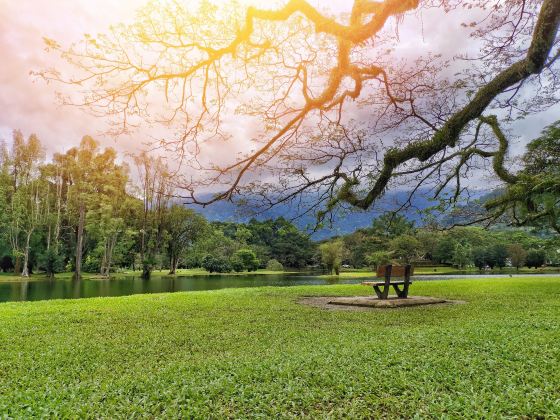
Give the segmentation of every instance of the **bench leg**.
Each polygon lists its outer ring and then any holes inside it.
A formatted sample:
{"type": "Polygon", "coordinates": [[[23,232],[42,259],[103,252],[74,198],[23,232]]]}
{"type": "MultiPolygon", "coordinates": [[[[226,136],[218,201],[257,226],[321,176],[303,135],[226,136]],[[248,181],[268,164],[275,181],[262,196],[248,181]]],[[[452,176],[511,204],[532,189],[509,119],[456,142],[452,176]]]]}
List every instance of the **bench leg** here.
{"type": "Polygon", "coordinates": [[[409,282],[406,282],[403,288],[403,298],[407,298],[410,284],[409,282]]]}
{"type": "Polygon", "coordinates": [[[375,292],[379,299],[387,299],[388,297],[389,291],[389,287],[385,285],[384,287],[383,285],[383,291],[380,290],[379,286],[375,285],[374,284],[373,288],[375,292]]]}
{"type": "Polygon", "coordinates": [[[399,285],[394,284],[393,287],[396,293],[399,298],[407,298],[408,292],[408,285],[407,283],[401,291],[398,286],[399,285]]]}

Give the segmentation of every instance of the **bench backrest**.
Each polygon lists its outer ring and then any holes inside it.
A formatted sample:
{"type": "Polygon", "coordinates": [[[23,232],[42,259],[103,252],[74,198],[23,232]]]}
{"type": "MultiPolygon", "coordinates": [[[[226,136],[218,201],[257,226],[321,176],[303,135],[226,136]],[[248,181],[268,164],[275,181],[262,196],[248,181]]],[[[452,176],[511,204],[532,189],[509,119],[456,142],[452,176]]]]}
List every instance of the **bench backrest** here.
{"type": "MultiPolygon", "coordinates": [[[[389,267],[391,267],[391,272],[390,276],[393,277],[405,277],[405,274],[406,266],[388,265],[382,265],[377,268],[376,277],[383,278],[385,278],[388,266],[389,267]]],[[[410,274],[408,275],[412,276],[414,271],[414,269],[411,265],[410,270],[410,274]]]]}

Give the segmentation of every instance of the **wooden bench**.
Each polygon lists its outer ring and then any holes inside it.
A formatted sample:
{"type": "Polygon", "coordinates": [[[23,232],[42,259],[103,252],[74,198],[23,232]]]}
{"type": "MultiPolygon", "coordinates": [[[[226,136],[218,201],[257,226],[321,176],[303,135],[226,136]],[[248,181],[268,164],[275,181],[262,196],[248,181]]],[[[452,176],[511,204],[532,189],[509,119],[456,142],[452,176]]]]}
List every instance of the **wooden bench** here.
{"type": "Polygon", "coordinates": [[[407,298],[409,287],[412,282],[411,277],[413,274],[413,269],[411,265],[401,266],[384,265],[377,268],[376,277],[380,278],[384,278],[384,281],[367,281],[360,283],[363,285],[372,286],[379,299],[387,299],[389,295],[389,291],[391,286],[393,287],[399,299],[400,298],[407,298]],[[402,278],[402,280],[392,281],[392,277],[402,278]],[[398,288],[402,285],[402,289],[398,288]],[[382,286],[384,290],[380,290],[382,286]]]}

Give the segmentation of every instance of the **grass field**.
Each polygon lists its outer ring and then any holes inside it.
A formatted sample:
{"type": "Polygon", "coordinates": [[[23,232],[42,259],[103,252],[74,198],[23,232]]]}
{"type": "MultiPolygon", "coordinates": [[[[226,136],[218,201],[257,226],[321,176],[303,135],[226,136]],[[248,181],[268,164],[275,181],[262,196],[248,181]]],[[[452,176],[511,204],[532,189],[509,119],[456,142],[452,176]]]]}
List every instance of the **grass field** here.
{"type": "Polygon", "coordinates": [[[241,289],[93,299],[0,304],[0,417],[180,417],[196,418],[294,416],[341,418],[382,417],[559,417],[560,409],[560,278],[505,279],[416,282],[411,293],[466,300],[468,304],[354,312],[325,310],[296,304],[300,296],[368,294],[368,288],[352,285],[241,289]]]}

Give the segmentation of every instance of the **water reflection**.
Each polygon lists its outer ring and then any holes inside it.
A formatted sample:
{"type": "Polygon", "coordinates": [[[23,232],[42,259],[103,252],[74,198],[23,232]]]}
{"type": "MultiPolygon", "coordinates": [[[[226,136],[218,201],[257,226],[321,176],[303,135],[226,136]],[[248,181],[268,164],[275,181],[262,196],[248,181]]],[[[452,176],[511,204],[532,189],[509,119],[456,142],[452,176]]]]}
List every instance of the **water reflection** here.
{"type": "Polygon", "coordinates": [[[179,276],[175,277],[171,276],[155,277],[149,280],[145,280],[138,277],[126,277],[103,280],[52,280],[48,279],[42,280],[0,283],[0,302],[15,301],[30,301],[60,299],[71,299],[95,297],[120,296],[138,294],[210,290],[240,287],[311,285],[346,283],[357,283],[359,279],[337,279],[336,277],[322,278],[312,275],[278,274],[280,275],[253,275],[233,276],[229,275],[217,276],[199,276],[191,277],[179,276]]]}

